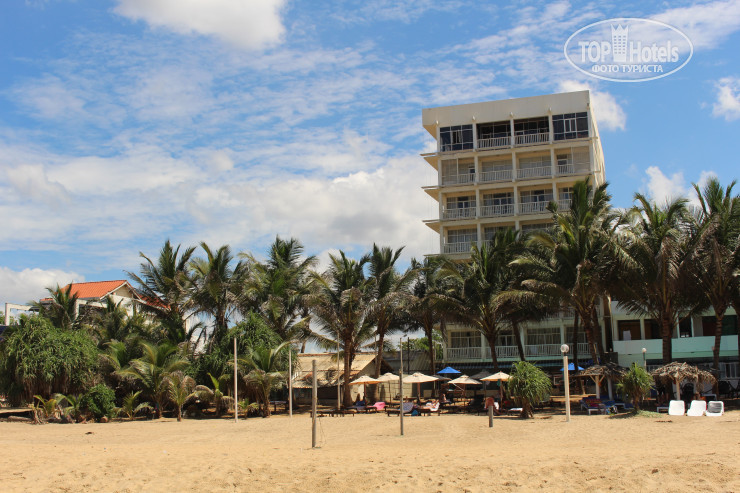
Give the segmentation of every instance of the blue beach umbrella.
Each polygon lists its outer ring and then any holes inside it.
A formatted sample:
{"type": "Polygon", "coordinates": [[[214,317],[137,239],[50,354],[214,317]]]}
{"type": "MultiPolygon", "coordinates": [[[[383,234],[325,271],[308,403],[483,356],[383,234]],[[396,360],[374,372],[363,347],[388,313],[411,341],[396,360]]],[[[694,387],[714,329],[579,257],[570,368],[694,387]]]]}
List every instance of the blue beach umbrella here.
{"type": "Polygon", "coordinates": [[[443,374],[441,375],[450,374],[461,374],[461,372],[449,366],[445,368],[436,373],[439,374],[443,374]]]}
{"type": "MultiPolygon", "coordinates": [[[[575,367],[573,363],[569,363],[568,366],[568,370],[571,371],[575,371],[575,367]]],[[[584,368],[580,366],[578,366],[578,370],[584,370],[584,368]]],[[[564,366],[562,369],[561,367],[561,372],[564,371],[564,366]]]]}

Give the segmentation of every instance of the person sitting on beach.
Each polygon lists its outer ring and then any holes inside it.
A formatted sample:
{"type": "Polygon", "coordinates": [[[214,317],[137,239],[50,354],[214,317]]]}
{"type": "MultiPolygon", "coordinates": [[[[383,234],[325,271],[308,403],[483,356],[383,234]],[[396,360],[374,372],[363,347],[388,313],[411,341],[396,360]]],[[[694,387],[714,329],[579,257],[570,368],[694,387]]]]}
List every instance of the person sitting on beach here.
{"type": "Polygon", "coordinates": [[[440,403],[443,405],[452,403],[452,401],[448,400],[446,394],[447,393],[442,393],[441,396],[440,403]]]}
{"type": "Polygon", "coordinates": [[[486,399],[484,407],[486,411],[487,411],[489,407],[493,407],[493,411],[494,415],[500,415],[498,408],[498,404],[496,403],[494,398],[489,396],[486,399]]]}

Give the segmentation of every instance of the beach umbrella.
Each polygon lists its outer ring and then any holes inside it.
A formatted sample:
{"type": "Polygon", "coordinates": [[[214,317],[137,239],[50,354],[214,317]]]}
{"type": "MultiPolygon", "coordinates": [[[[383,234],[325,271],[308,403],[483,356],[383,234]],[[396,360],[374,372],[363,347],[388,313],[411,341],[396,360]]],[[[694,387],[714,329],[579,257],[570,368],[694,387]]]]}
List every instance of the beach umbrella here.
{"type": "MultiPolygon", "coordinates": [[[[571,371],[575,371],[575,366],[572,362],[568,364],[568,370],[571,371]]],[[[578,370],[580,371],[585,369],[584,368],[580,366],[578,366],[578,370]]],[[[561,368],[561,372],[562,372],[566,369],[564,368],[565,367],[561,368]]]]}
{"type": "Polygon", "coordinates": [[[448,366],[436,373],[439,375],[443,375],[452,374],[457,375],[461,374],[461,372],[453,368],[448,366]]]}
{"type": "Polygon", "coordinates": [[[466,385],[481,385],[481,382],[463,374],[459,377],[452,380],[448,383],[458,385],[462,385],[463,389],[463,396],[465,393],[466,385]]]}
{"type": "Polygon", "coordinates": [[[426,375],[417,371],[408,377],[404,377],[404,383],[417,383],[417,398],[421,397],[420,391],[420,387],[421,383],[431,382],[439,380],[438,377],[426,375]]]}
{"type": "MultiPolygon", "coordinates": [[[[380,383],[387,383],[389,384],[393,382],[400,383],[400,379],[399,375],[392,373],[388,372],[378,377],[377,381],[380,383]]],[[[406,380],[410,375],[404,374],[404,383],[406,380]]],[[[390,384],[389,387],[390,390],[390,384]]]]}
{"type": "Polygon", "coordinates": [[[471,378],[476,379],[483,381],[487,377],[491,376],[493,374],[487,370],[484,369],[482,370],[476,374],[472,375],[471,378]]]}
{"type": "Polygon", "coordinates": [[[380,383],[380,381],[369,376],[365,375],[359,377],[350,383],[350,385],[358,385],[363,384],[363,399],[367,395],[366,388],[366,384],[375,384],[380,383]]]}
{"type": "Polygon", "coordinates": [[[596,392],[597,398],[600,398],[600,386],[601,382],[605,377],[608,381],[609,385],[609,398],[612,399],[612,380],[620,380],[626,372],[626,369],[616,364],[608,362],[603,365],[592,365],[581,372],[578,376],[585,377],[590,377],[596,385],[596,392]]]}
{"type": "Polygon", "coordinates": [[[503,389],[503,381],[509,381],[510,375],[500,371],[496,373],[487,377],[480,379],[485,382],[494,381],[498,381],[499,383],[500,396],[503,401],[504,396],[503,389]]]}

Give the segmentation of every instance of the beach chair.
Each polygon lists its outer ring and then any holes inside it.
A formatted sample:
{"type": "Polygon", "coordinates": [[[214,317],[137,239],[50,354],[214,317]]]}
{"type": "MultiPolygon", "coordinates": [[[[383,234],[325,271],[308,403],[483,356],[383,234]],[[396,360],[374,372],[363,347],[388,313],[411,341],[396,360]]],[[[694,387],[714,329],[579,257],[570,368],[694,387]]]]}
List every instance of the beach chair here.
{"type": "Polygon", "coordinates": [[[707,403],[703,400],[693,400],[690,405],[689,409],[686,413],[687,416],[692,416],[696,417],[699,416],[703,416],[703,415],[707,408],[707,403]]]}
{"type": "Polygon", "coordinates": [[[586,411],[590,415],[595,412],[596,413],[601,413],[602,410],[600,401],[592,399],[583,399],[580,401],[581,409],[586,411]]]}
{"type": "Polygon", "coordinates": [[[441,414],[441,406],[438,401],[433,403],[427,403],[425,406],[417,408],[417,409],[421,415],[430,415],[433,413],[441,414]]]}
{"type": "Polygon", "coordinates": [[[374,413],[381,412],[385,409],[386,405],[386,403],[382,401],[379,401],[370,406],[367,406],[366,411],[368,413],[372,412],[374,413]]]}
{"type": "Polygon", "coordinates": [[[416,405],[412,402],[404,402],[401,408],[389,408],[385,410],[388,416],[394,415],[398,415],[401,410],[405,414],[410,414],[414,409],[416,405]]]}
{"type": "Polygon", "coordinates": [[[668,408],[668,414],[674,416],[683,416],[685,413],[685,405],[684,401],[680,400],[670,400],[668,408]]]}
{"type": "Polygon", "coordinates": [[[707,408],[705,414],[707,416],[718,417],[724,415],[724,405],[723,401],[711,401],[707,404],[707,408]]]}

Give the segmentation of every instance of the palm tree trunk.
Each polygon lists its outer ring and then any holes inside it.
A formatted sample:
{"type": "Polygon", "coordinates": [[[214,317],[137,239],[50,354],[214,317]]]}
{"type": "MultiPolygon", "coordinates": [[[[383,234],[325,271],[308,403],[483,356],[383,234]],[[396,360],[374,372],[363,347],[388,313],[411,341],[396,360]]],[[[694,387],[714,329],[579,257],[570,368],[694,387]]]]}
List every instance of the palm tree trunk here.
{"type": "Polygon", "coordinates": [[[723,325],[723,320],[726,309],[722,307],[715,307],[715,314],[716,318],[715,327],[715,339],[713,351],[713,368],[719,371],[719,360],[721,341],[723,325]]]}
{"type": "Polygon", "coordinates": [[[594,330],[592,324],[592,320],[589,313],[587,312],[585,317],[582,317],[584,324],[584,328],[587,338],[590,353],[592,360],[595,365],[598,361],[598,355],[596,346],[596,342],[594,338],[594,330]]]}
{"type": "Polygon", "coordinates": [[[351,339],[349,340],[345,339],[344,344],[344,377],[343,400],[342,405],[347,406],[352,404],[351,393],[351,389],[349,384],[351,377],[351,353],[350,348],[352,343],[351,339]]]}
{"type": "Polygon", "coordinates": [[[435,374],[436,366],[436,353],[433,338],[433,324],[425,324],[424,331],[426,336],[429,343],[429,352],[430,370],[430,374],[433,375],[435,374]]]}
{"type": "Polygon", "coordinates": [[[580,321],[577,311],[574,315],[574,323],[571,340],[572,350],[574,368],[578,368],[578,336],[580,321]]]}
{"type": "Polygon", "coordinates": [[[662,320],[661,326],[662,346],[663,360],[663,364],[669,364],[672,360],[672,331],[673,333],[671,322],[667,315],[663,315],[662,320]]]}
{"type": "Polygon", "coordinates": [[[512,322],[512,330],[515,340],[519,354],[520,360],[522,361],[526,361],[525,353],[521,338],[521,333],[519,325],[517,322],[512,322]]]}
{"type": "MultiPolygon", "coordinates": [[[[375,367],[373,375],[373,378],[377,379],[380,375],[381,369],[381,362],[384,340],[385,332],[378,332],[378,343],[376,348],[375,367]]],[[[372,395],[373,401],[377,402],[379,398],[379,385],[375,384],[372,387],[372,395]]]]}
{"type": "Polygon", "coordinates": [[[488,342],[491,353],[491,357],[493,365],[494,372],[498,372],[500,371],[499,367],[496,353],[496,349],[495,338],[493,337],[489,338],[487,337],[488,342]]]}
{"type": "Polygon", "coordinates": [[[591,312],[592,320],[592,325],[594,328],[594,334],[600,361],[603,362],[605,361],[605,354],[602,339],[602,328],[599,322],[598,317],[598,313],[595,305],[594,305],[591,312]]]}

